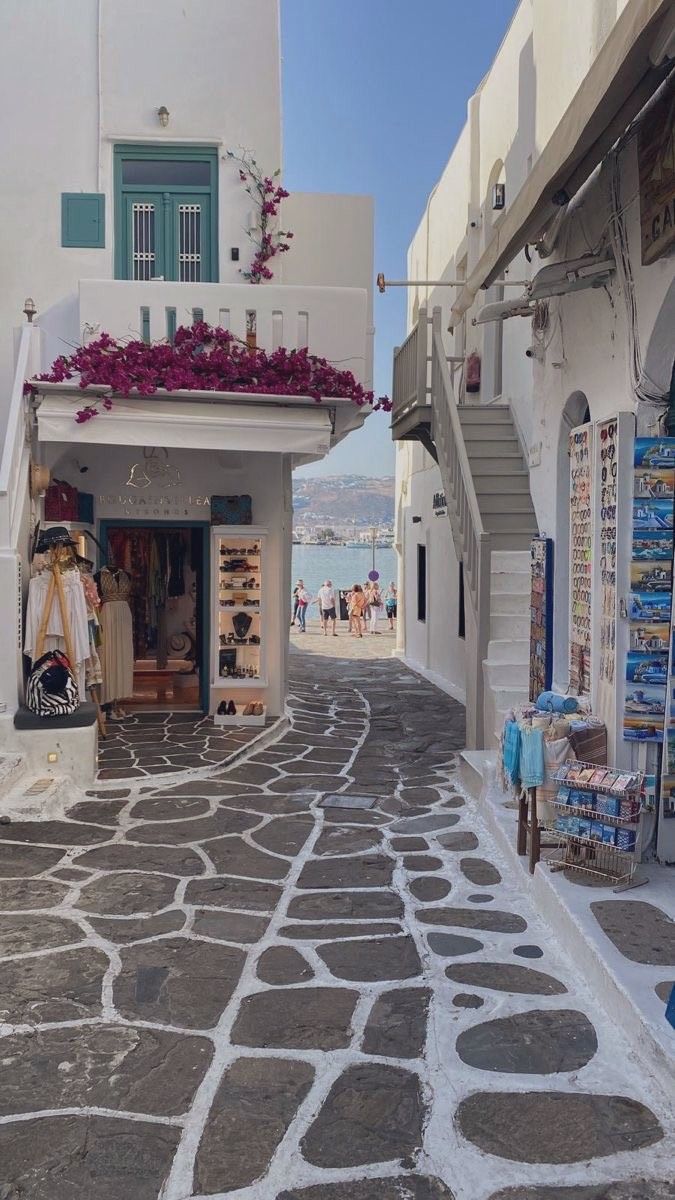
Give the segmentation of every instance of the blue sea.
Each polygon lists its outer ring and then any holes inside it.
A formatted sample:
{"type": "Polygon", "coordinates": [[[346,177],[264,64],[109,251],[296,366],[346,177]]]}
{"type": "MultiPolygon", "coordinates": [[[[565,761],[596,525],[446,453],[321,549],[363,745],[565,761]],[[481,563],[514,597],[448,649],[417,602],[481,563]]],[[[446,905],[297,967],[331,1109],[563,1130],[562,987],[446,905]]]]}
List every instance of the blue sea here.
{"type": "MultiPolygon", "coordinates": [[[[373,552],[370,546],[351,548],[343,546],[293,545],[292,550],[292,583],[301,578],[314,597],[326,579],[331,579],[336,589],[348,589],[356,582],[364,584],[373,565],[373,552]]],[[[391,581],[397,582],[397,557],[394,550],[375,548],[375,568],[380,574],[380,583],[384,592],[391,581]]]]}

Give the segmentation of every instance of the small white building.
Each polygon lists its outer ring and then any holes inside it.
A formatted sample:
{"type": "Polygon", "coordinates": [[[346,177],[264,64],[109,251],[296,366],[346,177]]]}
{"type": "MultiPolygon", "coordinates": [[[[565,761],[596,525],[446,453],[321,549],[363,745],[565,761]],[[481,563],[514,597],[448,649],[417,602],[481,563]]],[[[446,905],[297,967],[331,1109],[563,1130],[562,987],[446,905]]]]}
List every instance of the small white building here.
{"type": "MultiPolygon", "coordinates": [[[[347,399],[177,391],[112,398],[112,408],[85,424],[74,421],[81,404],[100,404],[106,390],[79,391],[77,380],[37,385],[34,396],[23,396],[23,381],[48,371],[56,358],[107,333],[116,339],[172,342],[177,328],[202,321],[228,329],[249,347],[302,349],[340,365],[368,390],[372,379],[372,205],[369,197],[295,194],[283,200],[279,223],[293,234],[286,251],[268,263],[274,277],[259,284],[246,281],[261,234],[261,211],[240,177],[238,155],[254,156],[260,175],[278,181],[282,160],[278,0],[71,0],[66,4],[37,0],[29,6],[10,0],[1,13],[0,88],[6,119],[2,130],[0,342],[0,593],[3,605],[0,745],[13,745],[12,716],[22,700],[25,668],[22,624],[34,527],[65,523],[100,568],[113,553],[133,576],[156,531],[177,530],[192,564],[174,634],[190,625],[199,676],[197,704],[210,713],[233,696],[238,706],[262,702],[268,717],[284,712],[292,521],[291,472],[295,464],[314,461],[365,419],[368,411],[347,399]],[[78,512],[57,520],[45,508],[44,482],[30,487],[31,468],[40,466],[87,500],[78,512]],[[216,497],[250,497],[251,527],[217,528],[212,510],[216,497]],[[247,610],[246,646],[232,631],[233,614],[247,610]]],[[[145,598],[134,613],[136,658],[154,656],[156,632],[138,629],[145,598]]],[[[135,592],[148,586],[146,569],[135,592]]]]}
{"type": "MultiPolygon", "coordinates": [[[[468,746],[492,748],[506,712],[530,693],[530,548],[533,534],[546,535],[554,543],[553,630],[546,649],[555,689],[588,697],[607,725],[610,762],[655,770],[653,752],[624,739],[625,666],[628,651],[634,436],[663,435],[674,402],[675,296],[674,9],[661,0],[581,0],[573,5],[522,0],[493,63],[468,106],[466,124],[429,199],[408,251],[408,338],[394,356],[393,435],[397,442],[397,540],[404,607],[398,651],[405,661],[467,703],[468,746]],[[589,501],[586,526],[580,525],[580,497],[589,501]]],[[[675,855],[674,819],[661,845],[675,855]]]]}

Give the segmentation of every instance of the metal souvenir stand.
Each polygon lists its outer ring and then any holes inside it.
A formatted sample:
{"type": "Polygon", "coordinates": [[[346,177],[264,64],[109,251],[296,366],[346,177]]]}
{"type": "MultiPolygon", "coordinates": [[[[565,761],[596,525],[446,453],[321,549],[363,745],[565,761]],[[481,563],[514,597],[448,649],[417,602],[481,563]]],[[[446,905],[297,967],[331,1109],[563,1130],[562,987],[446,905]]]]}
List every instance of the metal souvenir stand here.
{"type": "MultiPolygon", "coordinates": [[[[554,775],[555,781],[577,791],[612,796],[631,803],[631,814],[630,818],[601,813],[591,807],[584,808],[555,799],[548,802],[560,813],[599,820],[606,825],[635,832],[635,841],[633,849],[627,850],[591,837],[568,833],[556,827],[547,826],[561,844],[546,854],[546,861],[553,871],[573,870],[582,872],[615,884],[614,890],[618,892],[642,885],[648,881],[646,877],[635,878],[640,859],[641,844],[640,833],[640,796],[645,776],[638,772],[623,772],[631,775],[633,782],[624,789],[568,779],[570,769],[598,771],[602,769],[597,765],[576,760],[565,764],[554,775]]],[[[607,771],[614,770],[614,775],[619,774],[618,770],[607,767],[607,771]]]]}

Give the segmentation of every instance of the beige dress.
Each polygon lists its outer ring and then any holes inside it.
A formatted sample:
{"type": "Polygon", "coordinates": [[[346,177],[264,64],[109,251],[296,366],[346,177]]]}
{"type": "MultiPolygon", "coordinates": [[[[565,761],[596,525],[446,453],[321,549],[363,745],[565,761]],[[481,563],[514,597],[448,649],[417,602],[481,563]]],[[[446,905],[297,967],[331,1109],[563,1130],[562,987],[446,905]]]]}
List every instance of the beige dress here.
{"type": "Polygon", "coordinates": [[[100,618],[102,638],[102,646],[100,655],[103,677],[102,704],[131,697],[133,693],[133,633],[132,618],[128,600],[132,587],[130,577],[123,571],[112,572],[107,568],[103,568],[100,575],[100,591],[102,603],[100,618]]]}

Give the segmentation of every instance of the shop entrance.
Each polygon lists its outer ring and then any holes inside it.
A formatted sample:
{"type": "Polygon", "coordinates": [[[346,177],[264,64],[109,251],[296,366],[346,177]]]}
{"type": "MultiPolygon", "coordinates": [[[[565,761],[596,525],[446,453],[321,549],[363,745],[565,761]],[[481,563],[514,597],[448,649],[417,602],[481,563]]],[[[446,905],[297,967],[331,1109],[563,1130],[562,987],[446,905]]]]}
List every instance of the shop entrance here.
{"type": "Polygon", "coordinates": [[[210,525],[205,522],[146,522],[110,519],[100,522],[99,541],[104,553],[99,566],[107,565],[125,572],[130,581],[129,603],[133,629],[133,695],[118,698],[126,710],[208,710],[209,700],[209,582],[210,525]]]}

